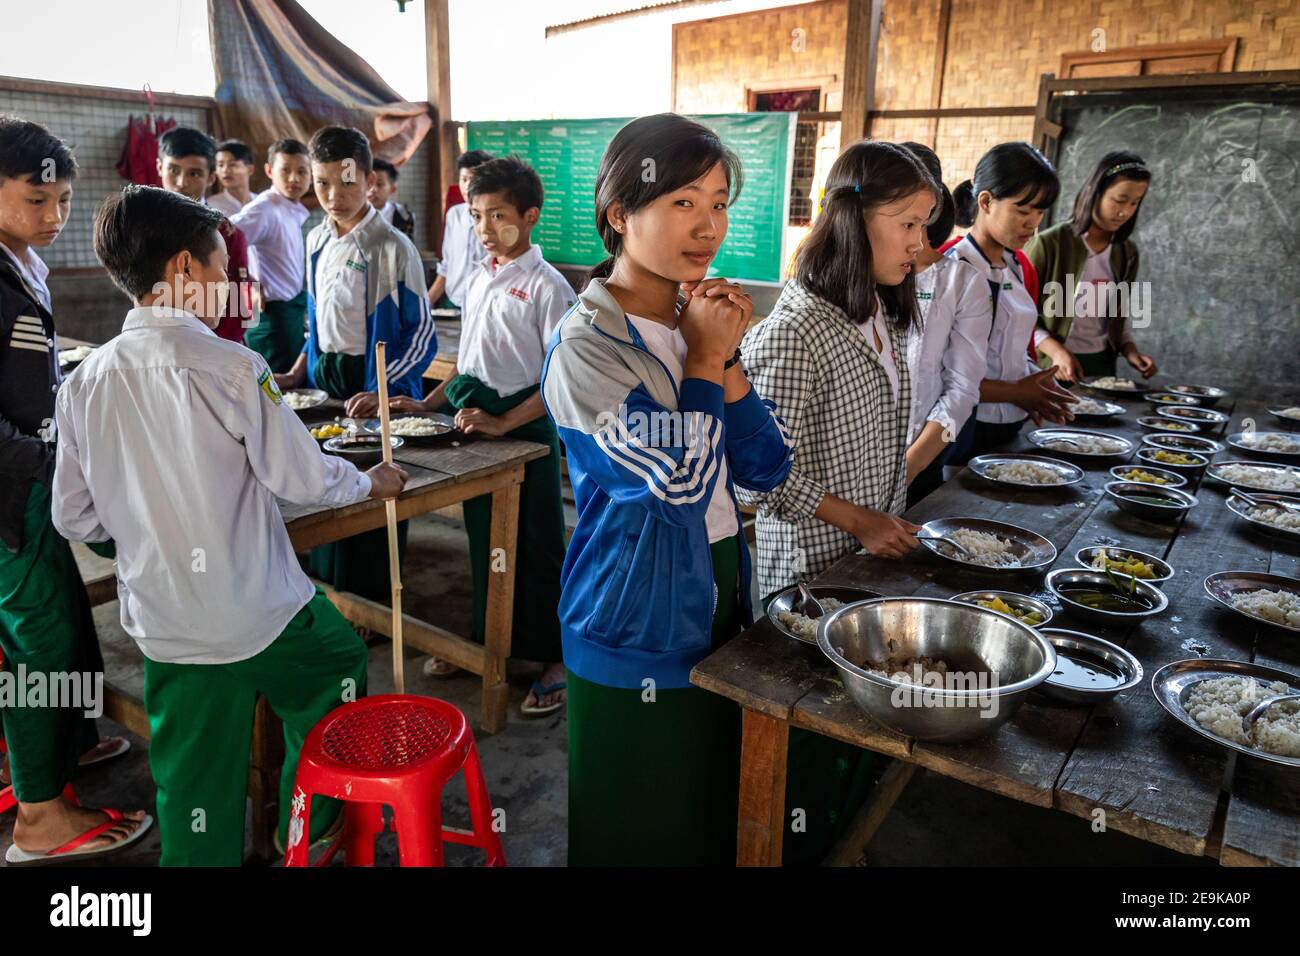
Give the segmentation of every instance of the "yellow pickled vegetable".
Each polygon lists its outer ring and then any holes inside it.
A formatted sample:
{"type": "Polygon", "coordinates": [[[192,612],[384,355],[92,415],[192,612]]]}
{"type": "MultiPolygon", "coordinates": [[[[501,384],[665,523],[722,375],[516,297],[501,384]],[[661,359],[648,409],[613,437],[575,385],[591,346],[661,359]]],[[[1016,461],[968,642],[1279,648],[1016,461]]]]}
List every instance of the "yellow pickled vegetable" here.
{"type": "Polygon", "coordinates": [[[989,600],[982,600],[977,602],[979,606],[1001,613],[1009,615],[1030,626],[1036,625],[1042,622],[1042,615],[1033,610],[1025,611],[1014,608],[1006,603],[999,596],[989,600]]]}
{"type": "Polygon", "coordinates": [[[1166,450],[1158,450],[1154,456],[1155,459],[1164,463],[1183,465],[1191,465],[1195,463],[1195,459],[1187,455],[1175,452],[1171,452],[1166,450]]]}
{"type": "Polygon", "coordinates": [[[311,428],[310,433],[312,437],[319,440],[342,436],[347,433],[343,427],[336,423],[329,423],[317,427],[311,428]]]}
{"type": "Polygon", "coordinates": [[[1116,573],[1124,574],[1141,579],[1150,579],[1155,577],[1153,566],[1134,557],[1119,559],[1110,557],[1104,549],[1093,559],[1093,570],[1109,570],[1116,573]]]}
{"type": "Polygon", "coordinates": [[[1141,469],[1135,468],[1121,474],[1124,480],[1161,485],[1169,484],[1169,480],[1155,475],[1141,469]]]}

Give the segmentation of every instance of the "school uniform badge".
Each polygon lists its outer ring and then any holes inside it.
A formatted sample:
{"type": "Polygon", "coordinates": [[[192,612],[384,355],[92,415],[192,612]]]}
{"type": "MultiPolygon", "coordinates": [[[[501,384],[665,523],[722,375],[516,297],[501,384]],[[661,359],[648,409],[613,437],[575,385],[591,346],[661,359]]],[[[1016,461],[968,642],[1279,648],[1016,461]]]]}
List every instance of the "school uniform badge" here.
{"type": "Polygon", "coordinates": [[[278,387],[270,370],[266,369],[258,378],[258,384],[261,389],[275,405],[279,405],[283,404],[283,397],[278,387]]]}

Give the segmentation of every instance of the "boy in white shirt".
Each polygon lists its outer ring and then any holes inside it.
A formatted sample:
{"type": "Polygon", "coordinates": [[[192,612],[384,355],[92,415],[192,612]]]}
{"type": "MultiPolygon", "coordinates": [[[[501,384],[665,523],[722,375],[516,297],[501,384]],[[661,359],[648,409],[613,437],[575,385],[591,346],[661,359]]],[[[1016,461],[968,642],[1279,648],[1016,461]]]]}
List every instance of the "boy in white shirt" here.
{"type": "Polygon", "coordinates": [[[245,335],[244,343],[265,358],[273,373],[289,372],[302,349],[305,336],[305,247],[302,229],[310,214],[301,201],[310,186],[311,177],[306,145],[296,140],[283,138],[270,146],[265,171],[273,184],[230,218],[230,222],[244,233],[249,245],[250,272],[259,283],[264,303],[261,313],[245,335]]]}
{"type": "Polygon", "coordinates": [[[414,241],[414,219],[409,209],[396,200],[398,189],[399,171],[395,165],[383,159],[374,159],[371,180],[368,187],[367,198],[378,214],[397,230],[414,241]]]}
{"type": "MultiPolygon", "coordinates": [[[[566,546],[560,483],[558,435],[544,408],[539,386],[547,345],[560,320],[578,298],[570,285],[529,240],[543,205],[543,185],[536,171],[515,156],[479,164],[469,187],[469,203],[475,231],[488,253],[469,273],[456,373],[422,402],[409,398],[390,399],[390,407],[400,410],[433,410],[447,402],[457,409],[456,424],[467,433],[529,440],[549,446],[551,455],[527,464],[520,499],[512,657],[545,662],[543,674],[533,685],[521,710],[527,716],[542,716],[563,707],[564,674],[558,616],[560,573],[566,546]]],[[[483,641],[490,554],[491,495],[465,502],[463,512],[470,546],[473,598],[473,638],[483,641]]],[[[432,661],[425,672],[439,674],[451,671],[446,662],[432,661]]]]}
{"type": "Polygon", "coordinates": [[[240,140],[230,139],[218,143],[216,154],[216,174],[223,191],[208,197],[208,204],[220,210],[229,217],[237,213],[253,199],[250,186],[254,163],[253,153],[247,145],[240,140]]]}
{"type": "Polygon", "coordinates": [[[487,253],[477,236],[470,212],[468,197],[475,170],[492,159],[491,155],[482,150],[472,150],[458,156],[459,188],[468,201],[451,206],[446,212],[441,250],[441,257],[436,267],[437,276],[429,289],[429,300],[432,307],[438,307],[444,296],[457,308],[462,308],[465,302],[466,283],[471,272],[487,253]]]}
{"type": "MultiPolygon", "coordinates": [[[[400,467],[379,464],[366,473],[322,452],[280,394],[261,356],[213,334],[228,288],[219,212],[158,188],[131,186],[104,202],[95,220],[94,249],[112,278],[135,302],[119,336],[95,351],[61,387],[55,407],[59,441],[53,487],[52,522],[69,539],[90,542],[115,541],[122,626],[144,652],[145,703],[151,725],[150,762],[156,785],[163,865],[239,865],[242,860],[246,786],[255,700],[262,693],[284,724],[286,756],[281,779],[281,841],[285,838],[299,750],[308,732],[331,708],[365,693],[366,651],[353,629],[303,573],[297,562],[276,500],[333,507],[399,494],[407,477],[400,467]]],[[[319,828],[312,812],[313,840],[331,825],[340,808],[331,800],[319,828]]]]}

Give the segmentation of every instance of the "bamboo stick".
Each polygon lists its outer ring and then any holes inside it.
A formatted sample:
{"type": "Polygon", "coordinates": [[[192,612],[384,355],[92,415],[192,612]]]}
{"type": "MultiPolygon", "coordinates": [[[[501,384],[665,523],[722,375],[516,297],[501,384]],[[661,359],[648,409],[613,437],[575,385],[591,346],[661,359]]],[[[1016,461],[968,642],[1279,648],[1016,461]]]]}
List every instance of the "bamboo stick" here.
{"type": "MultiPolygon", "coordinates": [[[[398,535],[395,498],[386,498],[385,505],[387,522],[392,610],[392,641],[394,687],[397,694],[404,694],[403,626],[398,535]]],[[[378,393],[382,451],[384,464],[392,464],[392,458],[386,365],[386,343],[381,341],[376,344],[376,364],[378,380],[378,393]]]]}

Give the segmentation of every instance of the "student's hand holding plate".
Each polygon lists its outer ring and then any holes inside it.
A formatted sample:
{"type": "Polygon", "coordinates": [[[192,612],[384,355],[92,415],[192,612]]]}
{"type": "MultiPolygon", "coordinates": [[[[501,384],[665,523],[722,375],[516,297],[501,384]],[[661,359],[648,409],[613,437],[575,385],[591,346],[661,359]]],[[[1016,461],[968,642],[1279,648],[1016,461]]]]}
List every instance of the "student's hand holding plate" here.
{"type": "Polygon", "coordinates": [[[345,415],[354,418],[367,418],[377,416],[379,411],[378,395],[374,392],[360,392],[348,399],[345,405],[345,415]]]}

